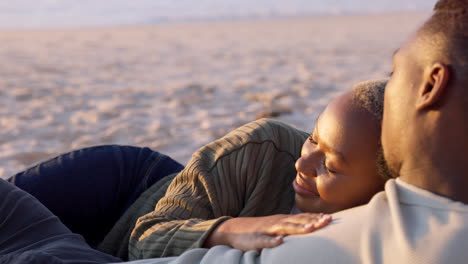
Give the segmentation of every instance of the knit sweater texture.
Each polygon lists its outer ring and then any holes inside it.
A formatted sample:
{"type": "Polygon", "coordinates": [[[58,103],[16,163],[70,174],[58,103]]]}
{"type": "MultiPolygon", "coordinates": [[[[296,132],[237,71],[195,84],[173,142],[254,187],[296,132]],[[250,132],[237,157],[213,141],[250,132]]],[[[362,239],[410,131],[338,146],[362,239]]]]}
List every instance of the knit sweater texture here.
{"type": "Polygon", "coordinates": [[[168,176],[156,183],[141,195],[116,224],[100,245],[98,249],[126,260],[173,256],[179,255],[189,249],[202,247],[209,234],[222,222],[233,217],[250,217],[289,213],[294,203],[294,193],[291,184],[296,174],[294,163],[300,156],[301,147],[309,134],[277,121],[262,119],[247,124],[233,131],[222,138],[206,145],[195,152],[184,170],[176,174],[168,176]]]}

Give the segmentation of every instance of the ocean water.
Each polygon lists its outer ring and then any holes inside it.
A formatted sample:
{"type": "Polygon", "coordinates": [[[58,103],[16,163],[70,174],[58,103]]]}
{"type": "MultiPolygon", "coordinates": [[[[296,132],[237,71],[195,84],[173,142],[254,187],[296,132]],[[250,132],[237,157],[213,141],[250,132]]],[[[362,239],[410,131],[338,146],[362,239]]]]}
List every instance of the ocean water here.
{"type": "Polygon", "coordinates": [[[292,16],[340,14],[367,13],[410,11],[429,11],[437,0],[301,0],[201,0],[69,0],[0,0],[0,28],[17,28],[72,27],[132,24],[149,24],[171,22],[204,21],[253,18],[263,18],[292,16]]]}

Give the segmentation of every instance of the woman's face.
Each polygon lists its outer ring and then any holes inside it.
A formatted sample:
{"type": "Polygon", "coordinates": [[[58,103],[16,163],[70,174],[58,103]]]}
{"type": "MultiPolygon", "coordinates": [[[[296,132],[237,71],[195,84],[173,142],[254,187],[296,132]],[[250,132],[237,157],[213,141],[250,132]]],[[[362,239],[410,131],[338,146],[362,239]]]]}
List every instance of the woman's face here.
{"type": "Polygon", "coordinates": [[[385,182],[378,174],[377,163],[377,154],[379,150],[380,128],[371,114],[357,108],[352,102],[351,93],[347,93],[332,101],[318,118],[313,132],[303,145],[300,158],[296,162],[297,175],[293,183],[295,194],[296,207],[303,212],[314,212],[331,213],[367,203],[374,194],[382,190],[385,182]]]}

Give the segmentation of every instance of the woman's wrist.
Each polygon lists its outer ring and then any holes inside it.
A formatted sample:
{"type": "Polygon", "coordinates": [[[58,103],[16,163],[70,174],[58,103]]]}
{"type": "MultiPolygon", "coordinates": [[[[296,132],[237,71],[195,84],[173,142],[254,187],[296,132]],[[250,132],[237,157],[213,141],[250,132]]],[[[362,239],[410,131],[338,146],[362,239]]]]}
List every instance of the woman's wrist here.
{"type": "Polygon", "coordinates": [[[227,228],[230,224],[234,218],[225,221],[219,224],[209,235],[205,241],[203,245],[204,248],[209,248],[213,247],[217,245],[229,245],[228,238],[227,239],[228,234],[226,231],[227,228]]]}

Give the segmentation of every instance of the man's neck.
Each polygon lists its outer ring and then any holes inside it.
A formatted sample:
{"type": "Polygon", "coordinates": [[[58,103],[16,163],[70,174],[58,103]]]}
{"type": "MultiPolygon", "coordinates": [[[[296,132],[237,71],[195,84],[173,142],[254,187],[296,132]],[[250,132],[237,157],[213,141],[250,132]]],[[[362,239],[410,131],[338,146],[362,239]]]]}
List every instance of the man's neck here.
{"type": "Polygon", "coordinates": [[[468,204],[468,192],[466,186],[468,186],[468,164],[455,164],[458,166],[445,166],[443,167],[437,166],[437,162],[426,164],[419,162],[414,166],[407,166],[406,168],[402,166],[399,177],[404,181],[408,183],[431,192],[448,198],[452,200],[468,204]]]}
{"type": "Polygon", "coordinates": [[[456,123],[454,120],[464,119],[464,112],[458,109],[458,104],[453,103],[445,105],[445,111],[435,111],[426,113],[418,117],[415,122],[419,122],[409,133],[406,147],[399,170],[399,177],[406,182],[439,195],[446,197],[452,200],[468,204],[468,161],[466,155],[466,151],[468,148],[468,142],[464,139],[468,133],[468,124],[462,123],[456,123]]]}

